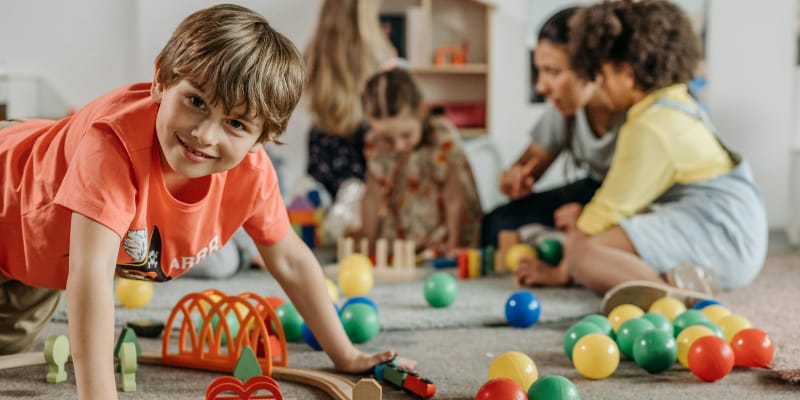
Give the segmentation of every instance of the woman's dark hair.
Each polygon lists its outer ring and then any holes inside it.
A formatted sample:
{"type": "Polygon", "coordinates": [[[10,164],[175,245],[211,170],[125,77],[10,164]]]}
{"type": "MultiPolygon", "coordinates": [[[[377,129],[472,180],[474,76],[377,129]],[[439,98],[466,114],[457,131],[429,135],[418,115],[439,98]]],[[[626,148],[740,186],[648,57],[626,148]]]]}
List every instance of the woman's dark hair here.
{"type": "Polygon", "coordinates": [[[620,0],[593,5],[579,10],[570,22],[571,32],[569,48],[571,65],[576,74],[586,79],[593,79],[600,72],[602,64],[611,63],[615,65],[630,64],[633,70],[634,79],[638,88],[647,92],[674,84],[687,82],[692,78],[701,56],[699,41],[688,18],[678,6],[665,0],[643,0],[635,2],[628,0],[620,0]]]}
{"type": "Polygon", "coordinates": [[[548,40],[554,44],[563,45],[567,45],[569,41],[569,35],[570,31],[569,22],[570,18],[576,13],[579,8],[577,7],[569,7],[559,11],[547,19],[542,25],[538,33],[537,41],[548,40]]]}

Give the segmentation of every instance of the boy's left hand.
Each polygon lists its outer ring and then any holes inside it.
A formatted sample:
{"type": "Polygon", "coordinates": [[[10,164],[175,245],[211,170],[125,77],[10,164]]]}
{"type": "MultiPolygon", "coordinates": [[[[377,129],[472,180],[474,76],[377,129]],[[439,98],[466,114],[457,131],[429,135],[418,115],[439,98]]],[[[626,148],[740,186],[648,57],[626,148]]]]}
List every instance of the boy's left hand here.
{"type": "MultiPolygon", "coordinates": [[[[390,360],[397,354],[392,350],[388,350],[380,353],[368,354],[361,352],[359,352],[357,356],[343,363],[336,364],[335,367],[338,371],[353,373],[360,373],[369,371],[377,365],[390,360]]],[[[398,356],[397,361],[399,366],[408,370],[414,370],[416,367],[416,361],[399,357],[398,356]]]]}

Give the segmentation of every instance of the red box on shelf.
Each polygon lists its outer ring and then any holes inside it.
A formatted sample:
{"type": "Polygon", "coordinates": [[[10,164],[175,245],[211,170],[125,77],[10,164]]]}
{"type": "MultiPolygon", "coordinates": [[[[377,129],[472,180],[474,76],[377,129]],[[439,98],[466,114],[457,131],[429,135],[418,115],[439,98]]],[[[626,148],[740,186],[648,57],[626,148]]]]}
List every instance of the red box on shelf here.
{"type": "Polygon", "coordinates": [[[449,103],[433,103],[429,105],[432,110],[435,109],[441,110],[446,117],[458,128],[481,128],[486,126],[486,107],[485,103],[479,102],[449,103]]]}

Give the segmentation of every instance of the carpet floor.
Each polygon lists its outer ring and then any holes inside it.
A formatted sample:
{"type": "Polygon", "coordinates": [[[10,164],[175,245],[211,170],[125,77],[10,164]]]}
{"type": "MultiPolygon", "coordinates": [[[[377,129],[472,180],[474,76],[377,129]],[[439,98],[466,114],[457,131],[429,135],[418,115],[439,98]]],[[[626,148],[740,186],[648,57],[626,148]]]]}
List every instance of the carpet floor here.
{"type": "MultiPolygon", "coordinates": [[[[744,398],[775,399],[800,399],[800,386],[789,383],[785,377],[800,371],[800,291],[800,253],[770,254],[761,275],[749,287],[721,294],[718,299],[735,312],[748,318],[755,326],[769,333],[776,345],[776,352],[771,369],[735,369],[730,375],[715,383],[704,383],[678,364],[662,374],[649,374],[630,361],[622,361],[617,371],[610,378],[600,381],[591,381],[580,376],[563,353],[563,335],[568,326],[581,316],[577,311],[568,317],[545,320],[525,330],[480,322],[467,326],[454,325],[407,330],[385,329],[373,340],[359,347],[367,351],[376,351],[391,347],[404,356],[418,360],[420,374],[437,384],[437,399],[471,399],[485,381],[488,368],[493,358],[506,351],[520,351],[530,356],[537,365],[539,375],[560,374],[574,381],[583,399],[622,399],[673,400],[677,398],[719,399],[744,398]]],[[[161,399],[181,400],[203,398],[207,384],[221,374],[173,368],[143,365],[137,374],[138,391],[134,393],[120,393],[120,398],[161,399]]],[[[75,398],[74,377],[69,366],[70,377],[68,382],[55,385],[45,384],[46,367],[35,366],[0,371],[0,399],[13,398],[42,399],[75,398]]],[[[328,369],[332,365],[323,353],[313,351],[303,343],[291,343],[289,347],[289,365],[302,368],[328,369]]],[[[284,396],[302,399],[328,399],[326,395],[318,390],[288,382],[280,382],[284,396]]],[[[67,333],[66,323],[56,321],[49,325],[43,336],[67,333]]],[[[411,397],[400,391],[384,386],[384,399],[406,399],[411,397]]],[[[145,351],[159,351],[160,340],[140,339],[145,351]]],[[[584,292],[586,302],[596,311],[600,298],[584,292]]],[[[534,289],[540,299],[548,298],[540,289],[534,289]]],[[[542,300],[543,315],[549,305],[542,300]]]]}

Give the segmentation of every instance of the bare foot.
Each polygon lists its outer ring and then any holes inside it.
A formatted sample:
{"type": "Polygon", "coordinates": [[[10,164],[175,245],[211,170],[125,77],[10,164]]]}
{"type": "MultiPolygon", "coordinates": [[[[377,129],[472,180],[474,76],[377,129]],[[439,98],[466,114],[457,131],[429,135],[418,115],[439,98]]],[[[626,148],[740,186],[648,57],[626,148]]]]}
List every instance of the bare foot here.
{"type": "Polygon", "coordinates": [[[539,260],[532,257],[527,256],[521,258],[518,266],[514,273],[514,277],[517,284],[524,286],[566,286],[569,282],[569,274],[566,263],[563,259],[559,266],[553,267],[539,260]]]}

